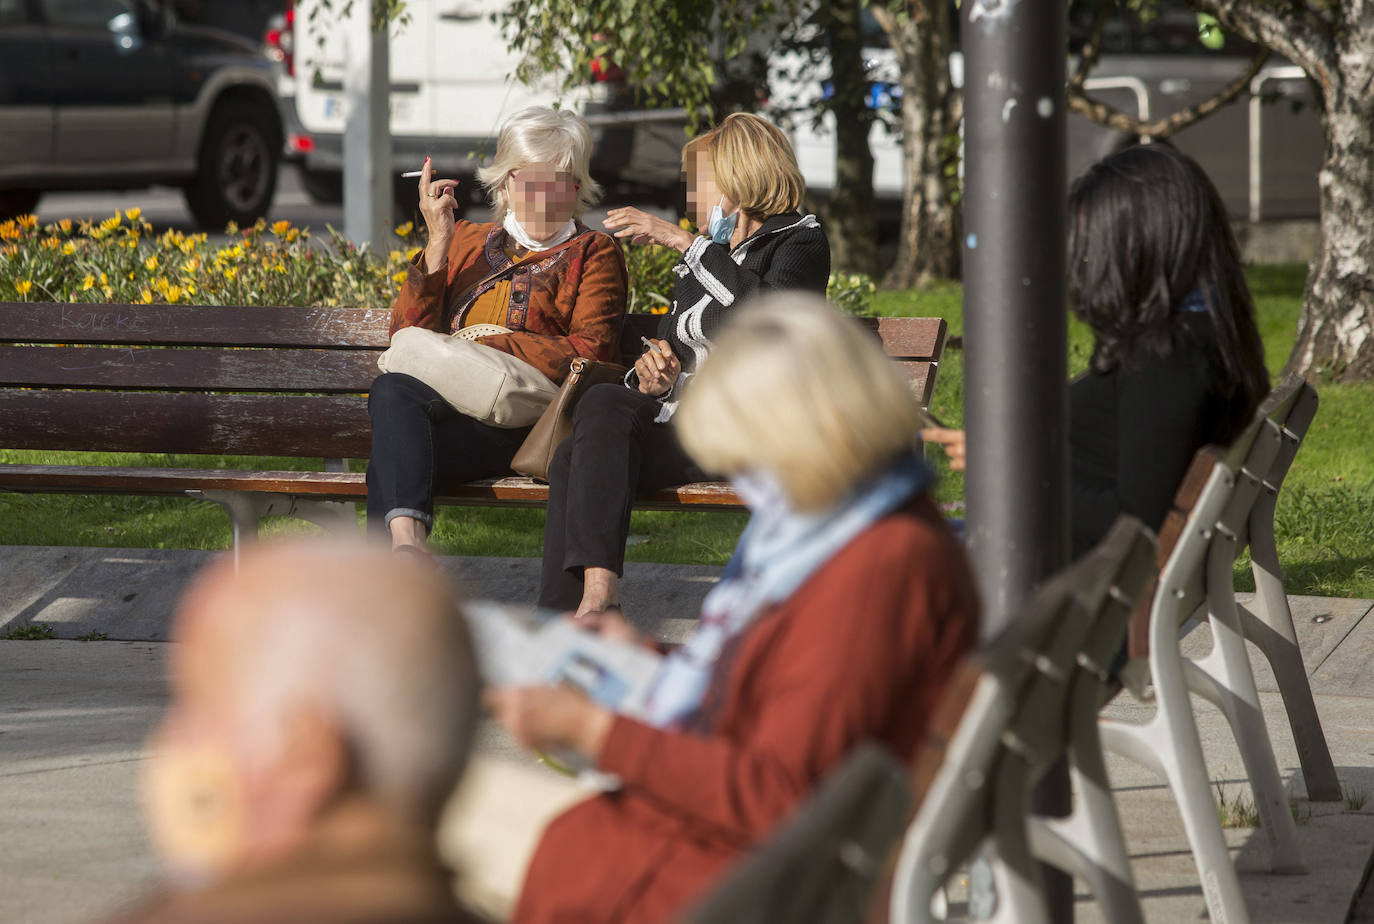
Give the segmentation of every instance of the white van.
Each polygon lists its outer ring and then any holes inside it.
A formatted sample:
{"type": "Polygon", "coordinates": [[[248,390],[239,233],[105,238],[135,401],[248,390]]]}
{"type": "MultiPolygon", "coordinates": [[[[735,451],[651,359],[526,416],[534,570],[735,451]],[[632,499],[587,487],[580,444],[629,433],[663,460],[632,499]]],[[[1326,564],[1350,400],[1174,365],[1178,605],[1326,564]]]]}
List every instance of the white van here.
{"type": "MultiPolygon", "coordinates": [[[[1251,220],[1315,218],[1319,205],[1317,178],[1324,153],[1318,106],[1305,77],[1295,67],[1271,63],[1251,82],[1254,94],[1248,104],[1229,105],[1175,135],[1170,142],[1197,160],[1216,185],[1231,215],[1251,220]]],[[[1197,14],[1182,0],[1158,0],[1155,19],[1147,23],[1135,11],[1116,12],[1109,18],[1099,61],[1086,85],[1093,96],[1143,120],[1177,111],[1207,99],[1240,74],[1256,49],[1231,35],[1220,50],[1204,47],[1199,40],[1197,14]]],[[[880,212],[888,217],[903,195],[904,166],[900,135],[900,74],[886,35],[866,8],[862,15],[865,63],[869,80],[868,105],[880,112],[868,138],[874,159],[873,185],[880,212]]],[[[825,113],[818,127],[804,108],[830,91],[822,84],[804,85],[792,76],[802,71],[800,55],[794,52],[769,59],[772,97],[803,113],[792,117],[780,116],[791,138],[808,190],[827,195],[836,184],[834,115],[825,113]]],[[[1137,140],[1073,114],[1067,121],[1067,177],[1076,177],[1094,162],[1137,140]]],[[[1076,2],[1070,4],[1070,48],[1081,48],[1096,10],[1090,3],[1076,2]]],[[[949,61],[952,86],[963,86],[963,57],[956,44],[949,61]]]]}
{"type": "MultiPolygon", "coordinates": [[[[529,106],[558,104],[583,113],[609,97],[607,84],[591,74],[585,87],[562,92],[553,78],[532,88],[513,77],[518,58],[509,51],[496,18],[505,0],[407,0],[407,23],[393,25],[390,46],[391,120],[394,172],[418,169],[427,154],[441,176],[470,177],[481,159],[492,156],[498,127],[507,117],[529,106]]],[[[328,14],[317,0],[297,0],[268,27],[264,42],[270,53],[285,64],[287,75],[281,88],[287,159],[299,164],[307,190],[317,199],[336,202],[341,197],[342,141],[347,105],[343,90],[346,47],[344,31],[336,14],[328,14]]],[[[415,182],[399,183],[398,194],[415,182]]]]}

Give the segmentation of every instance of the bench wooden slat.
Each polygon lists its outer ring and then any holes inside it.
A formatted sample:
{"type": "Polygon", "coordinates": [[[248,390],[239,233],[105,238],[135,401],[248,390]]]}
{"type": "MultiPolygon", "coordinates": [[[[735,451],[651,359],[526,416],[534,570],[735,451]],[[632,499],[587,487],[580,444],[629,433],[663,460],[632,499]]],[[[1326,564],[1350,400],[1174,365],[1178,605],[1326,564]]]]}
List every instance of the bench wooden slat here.
{"type": "Polygon", "coordinates": [[[349,396],[298,396],[128,392],[0,391],[0,440],[6,448],[78,451],[97,449],[101,451],[341,458],[367,458],[370,450],[370,424],[365,398],[349,396]]]}
{"type": "Polygon", "coordinates": [[[929,405],[932,395],[936,377],[932,373],[936,364],[925,361],[895,361],[894,365],[898,367],[899,373],[906,379],[912,394],[923,408],[929,405]]]}
{"type": "Polygon", "coordinates": [[[259,346],[298,347],[385,348],[388,339],[389,311],[380,309],[166,305],[102,305],[45,303],[0,303],[0,342],[121,344],[140,345],[259,346]]]}
{"type": "MultiPolygon", "coordinates": [[[[1188,468],[1157,536],[1157,568],[1163,568],[1183,534],[1187,519],[1218,463],[1224,461],[1226,451],[1216,446],[1205,446],[1198,450],[1188,468]]],[[[1153,584],[1140,598],[1133,609],[1128,627],[1128,655],[1132,658],[1148,658],[1150,615],[1156,588],[1153,584]]]]}
{"type": "MultiPolygon", "coordinates": [[[[85,344],[168,345],[382,349],[388,344],[389,310],[330,307],[274,307],[33,303],[0,302],[0,342],[85,344]]],[[[927,360],[938,356],[944,345],[947,324],[940,318],[861,318],[859,323],[879,336],[889,357],[927,360]]],[[[626,356],[637,356],[643,351],[638,337],[655,335],[662,316],[636,314],[627,317],[621,346],[626,356]]]]}
{"type": "Polygon", "coordinates": [[[278,391],[324,393],[365,393],[380,373],[376,365],[376,351],[350,350],[171,348],[164,347],[126,348],[98,346],[72,347],[0,345],[0,387],[52,387],[177,390],[188,391],[278,391]]]}
{"type": "MultiPolygon", "coordinates": [[[[109,493],[151,495],[182,495],[189,491],[257,491],[320,500],[359,502],[366,500],[365,474],[303,471],[268,471],[205,469],[177,469],[110,466],[62,466],[30,464],[11,464],[0,466],[6,488],[39,493],[109,493]]],[[[437,502],[474,506],[489,505],[509,506],[514,505],[545,506],[549,487],[522,475],[471,482],[444,490],[437,502]]],[[[740,510],[740,502],[728,483],[709,482],[666,488],[637,500],[636,507],[646,509],[740,510]]]]}

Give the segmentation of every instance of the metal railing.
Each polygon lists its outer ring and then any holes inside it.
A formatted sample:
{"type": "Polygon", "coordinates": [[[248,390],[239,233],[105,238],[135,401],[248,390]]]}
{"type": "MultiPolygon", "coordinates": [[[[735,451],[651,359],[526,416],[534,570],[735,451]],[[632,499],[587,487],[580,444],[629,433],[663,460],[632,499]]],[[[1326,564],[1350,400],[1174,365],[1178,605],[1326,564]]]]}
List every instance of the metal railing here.
{"type": "Polygon", "coordinates": [[[1306,75],[1302,68],[1295,65],[1286,65],[1264,69],[1253,78],[1250,84],[1249,120],[1248,218],[1251,223],[1260,222],[1262,211],[1262,91],[1265,84],[1271,81],[1305,79],[1306,75]]]}

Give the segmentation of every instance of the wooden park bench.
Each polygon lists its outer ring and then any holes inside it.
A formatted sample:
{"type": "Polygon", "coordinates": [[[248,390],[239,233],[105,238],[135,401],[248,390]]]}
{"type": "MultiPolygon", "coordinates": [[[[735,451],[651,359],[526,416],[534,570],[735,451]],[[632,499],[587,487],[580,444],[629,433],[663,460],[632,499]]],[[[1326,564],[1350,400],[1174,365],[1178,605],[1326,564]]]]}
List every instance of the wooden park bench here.
{"type": "Polygon", "coordinates": [[[1105,919],[1126,924],[1141,924],[1141,915],[1097,737],[1097,715],[1114,656],[1124,643],[1130,612],[1154,575],[1154,546],[1148,531],[1132,518],[1122,517],[1097,549],[1046,582],[1011,627],[957,666],[903,787],[901,764],[877,746],[861,747],[769,841],[745,861],[685,919],[691,922],[815,921],[819,924],[850,924],[887,919],[896,924],[932,920],[931,904],[937,890],[981,844],[989,849],[998,896],[997,921],[1047,922],[1035,860],[1046,860],[1085,878],[1103,905],[1105,919]],[[1036,780],[1066,755],[1079,803],[1066,821],[1039,819],[1029,813],[1029,795],[1036,780]],[[893,875],[888,859],[905,826],[906,833],[893,875]]]}
{"type": "MultiPolygon", "coordinates": [[[[81,451],[301,458],[318,468],[298,471],[95,465],[0,464],[0,491],[190,496],[216,502],[229,512],[235,547],[254,538],[262,516],[296,516],[333,528],[357,529],[354,502],[366,500],[365,475],[348,471],[347,459],[367,459],[371,449],[366,394],[378,372],[375,359],[388,346],[388,310],[334,308],[0,303],[0,449],[81,451]]],[[[905,374],[922,406],[928,406],[945,342],[946,322],[937,318],[863,319],[905,374]]],[[[543,506],[548,486],[524,477],[503,477],[458,486],[436,501],[445,505],[543,506]]],[[[741,505],[727,483],[697,483],[661,490],[636,502],[645,509],[731,510],[741,505]]],[[[639,336],[655,334],[658,317],[631,314],[624,329],[621,359],[628,364],[643,351],[639,336]]]]}

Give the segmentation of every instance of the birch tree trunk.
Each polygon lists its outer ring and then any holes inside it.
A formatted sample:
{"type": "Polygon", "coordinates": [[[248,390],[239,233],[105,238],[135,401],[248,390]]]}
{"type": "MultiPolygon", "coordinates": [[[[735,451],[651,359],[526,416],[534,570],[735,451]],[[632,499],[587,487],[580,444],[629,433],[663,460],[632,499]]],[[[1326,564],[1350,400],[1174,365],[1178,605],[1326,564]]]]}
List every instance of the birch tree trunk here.
{"type": "Polygon", "coordinates": [[[954,179],[949,168],[956,156],[958,113],[949,75],[950,27],[948,4],[938,0],[926,3],[908,0],[890,5],[873,3],[872,12],[890,39],[900,71],[903,94],[901,108],[904,158],[904,203],[896,262],[884,281],[886,288],[907,288],[958,275],[957,219],[953,196],[954,179]]]}
{"type": "Polygon", "coordinates": [[[1326,137],[1325,162],[1319,175],[1322,251],[1309,279],[1295,344],[1284,371],[1347,380],[1374,378],[1374,22],[1360,36],[1348,36],[1355,48],[1344,48],[1341,58],[1345,64],[1327,95],[1323,121],[1326,137]]]}
{"type": "Polygon", "coordinates": [[[1295,343],[1284,371],[1340,380],[1374,379],[1374,0],[1348,0],[1321,6],[1297,2],[1273,6],[1263,0],[1189,0],[1195,8],[1212,14],[1227,28],[1280,53],[1302,67],[1315,84],[1322,101],[1326,159],[1319,175],[1322,251],[1310,273],[1295,343]]]}

